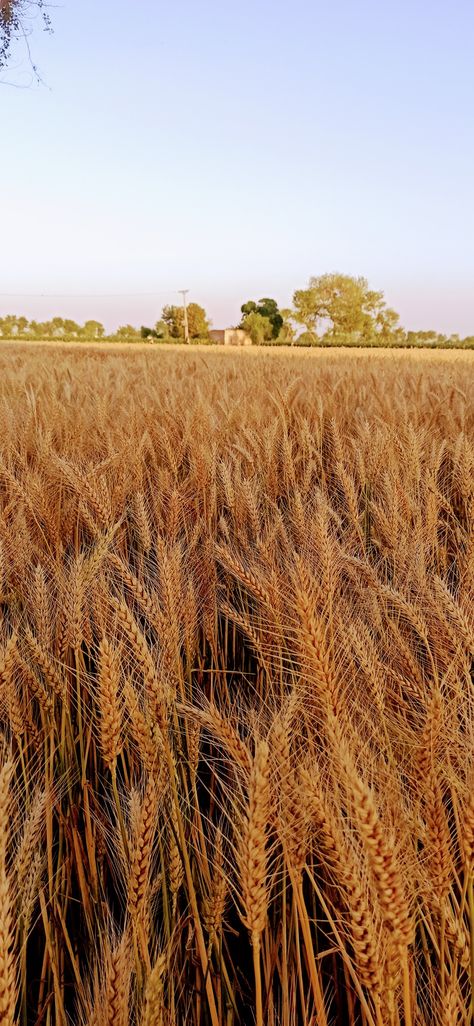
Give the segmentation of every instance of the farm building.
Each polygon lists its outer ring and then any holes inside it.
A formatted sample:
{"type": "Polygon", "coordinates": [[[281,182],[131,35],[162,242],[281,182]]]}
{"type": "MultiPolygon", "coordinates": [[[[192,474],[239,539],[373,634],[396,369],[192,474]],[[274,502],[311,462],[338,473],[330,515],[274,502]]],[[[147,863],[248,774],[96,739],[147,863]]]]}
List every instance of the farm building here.
{"type": "Polygon", "coordinates": [[[229,329],[217,330],[211,330],[210,333],[211,340],[215,343],[221,345],[230,345],[234,346],[243,345],[247,346],[252,344],[252,339],[244,330],[236,328],[227,328],[229,329]]]}

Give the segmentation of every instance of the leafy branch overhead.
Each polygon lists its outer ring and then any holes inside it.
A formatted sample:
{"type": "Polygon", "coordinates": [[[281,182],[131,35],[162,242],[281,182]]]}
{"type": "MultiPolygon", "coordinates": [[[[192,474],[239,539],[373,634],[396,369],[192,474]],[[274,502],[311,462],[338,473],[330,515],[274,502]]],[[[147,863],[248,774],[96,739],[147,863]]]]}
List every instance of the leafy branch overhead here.
{"type": "MultiPolygon", "coordinates": [[[[5,69],[10,58],[13,44],[18,40],[25,42],[29,51],[28,39],[39,16],[45,31],[51,31],[51,22],[48,10],[48,4],[43,0],[0,0],[0,70],[5,69]]],[[[33,69],[37,70],[32,61],[33,69]]]]}

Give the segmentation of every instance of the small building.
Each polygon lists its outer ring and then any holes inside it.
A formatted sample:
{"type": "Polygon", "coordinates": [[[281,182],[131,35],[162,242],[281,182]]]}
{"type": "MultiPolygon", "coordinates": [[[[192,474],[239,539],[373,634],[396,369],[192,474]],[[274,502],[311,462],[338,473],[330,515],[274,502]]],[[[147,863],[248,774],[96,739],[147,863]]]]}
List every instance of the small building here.
{"type": "Polygon", "coordinates": [[[235,328],[227,328],[229,329],[217,330],[210,330],[210,337],[213,343],[220,345],[233,346],[245,346],[252,345],[252,339],[243,329],[235,328]]]}

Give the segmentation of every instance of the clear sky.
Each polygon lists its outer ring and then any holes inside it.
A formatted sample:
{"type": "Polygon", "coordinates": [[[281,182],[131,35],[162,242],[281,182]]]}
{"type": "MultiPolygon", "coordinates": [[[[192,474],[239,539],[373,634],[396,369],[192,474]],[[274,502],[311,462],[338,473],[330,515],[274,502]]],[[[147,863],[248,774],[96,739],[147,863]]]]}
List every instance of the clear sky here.
{"type": "Polygon", "coordinates": [[[0,293],[68,293],[45,299],[0,296],[0,314],[12,312],[43,318],[56,313],[82,319],[96,316],[108,325],[155,322],[164,302],[178,302],[177,290],[188,286],[191,298],[204,304],[217,328],[236,322],[242,301],[270,294],[287,306],[295,288],[304,287],[311,275],[335,270],[367,276],[372,286],[383,290],[407,327],[474,333],[474,2],[468,0],[232,0],[61,0],[52,12],[54,36],[34,30],[30,47],[46,84],[24,88],[32,79],[20,49],[0,88],[0,293]]]}

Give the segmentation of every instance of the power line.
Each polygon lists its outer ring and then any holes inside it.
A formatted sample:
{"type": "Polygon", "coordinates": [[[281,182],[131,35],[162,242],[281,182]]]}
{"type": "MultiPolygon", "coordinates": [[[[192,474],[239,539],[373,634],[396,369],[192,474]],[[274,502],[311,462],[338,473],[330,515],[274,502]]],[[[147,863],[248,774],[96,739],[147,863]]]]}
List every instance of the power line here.
{"type": "Polygon", "coordinates": [[[27,299],[32,298],[95,298],[99,299],[104,298],[124,298],[155,297],[167,295],[176,290],[170,289],[156,292],[144,292],[128,293],[124,292],[114,293],[33,293],[0,293],[0,298],[23,298],[27,299]]]}

